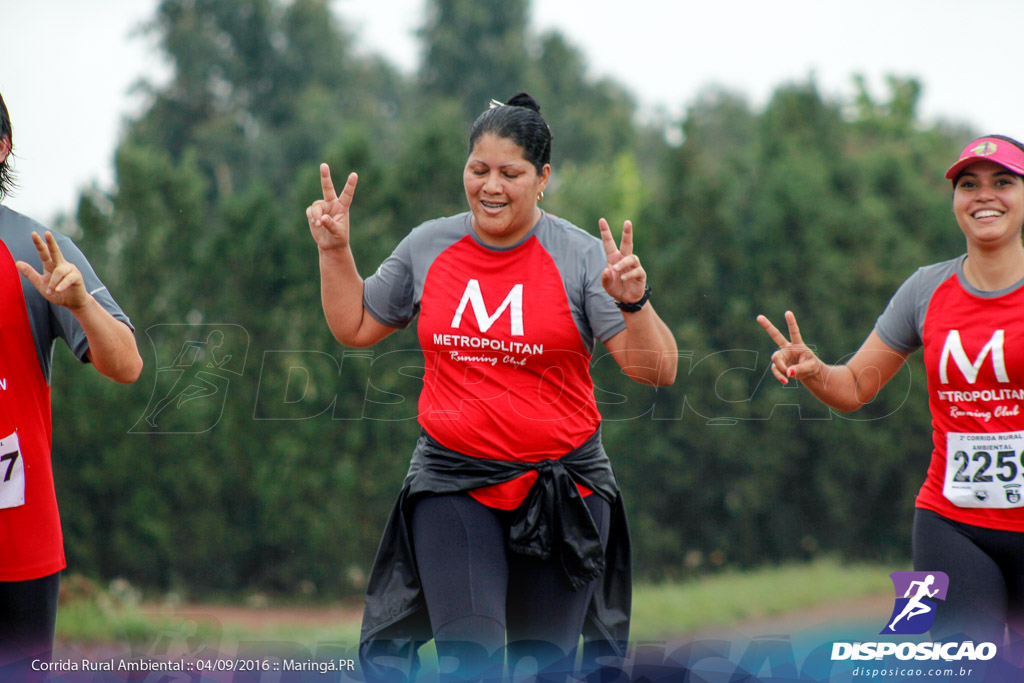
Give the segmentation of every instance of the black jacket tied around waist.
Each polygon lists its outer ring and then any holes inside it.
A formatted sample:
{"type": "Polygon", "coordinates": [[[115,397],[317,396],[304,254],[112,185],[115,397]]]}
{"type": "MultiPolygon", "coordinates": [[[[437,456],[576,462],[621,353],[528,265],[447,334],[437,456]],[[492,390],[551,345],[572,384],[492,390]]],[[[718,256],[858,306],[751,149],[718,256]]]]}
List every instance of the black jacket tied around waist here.
{"type": "Polygon", "coordinates": [[[514,552],[544,559],[558,559],[574,590],[598,580],[584,626],[585,656],[624,656],[628,638],[631,592],[631,576],[628,530],[619,490],[598,430],[579,447],[559,457],[533,462],[493,460],[469,456],[447,449],[424,432],[418,439],[407,475],[384,532],[368,583],[360,644],[360,655],[367,680],[387,680],[393,678],[375,665],[379,658],[407,660],[411,673],[418,667],[417,648],[433,637],[419,580],[410,536],[412,503],[416,496],[464,492],[506,482],[534,469],[539,476],[515,513],[509,536],[509,548],[514,552]],[[599,533],[576,484],[584,486],[611,503],[612,515],[607,548],[602,548],[599,533]]]}

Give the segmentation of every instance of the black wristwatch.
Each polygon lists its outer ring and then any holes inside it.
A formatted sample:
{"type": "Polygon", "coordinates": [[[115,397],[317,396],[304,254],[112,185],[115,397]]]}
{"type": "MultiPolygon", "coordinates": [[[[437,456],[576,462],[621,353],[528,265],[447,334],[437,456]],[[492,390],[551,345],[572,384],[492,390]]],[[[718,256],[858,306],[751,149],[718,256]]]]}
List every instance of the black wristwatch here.
{"type": "Polygon", "coordinates": [[[615,301],[615,303],[619,309],[625,312],[637,312],[644,306],[651,296],[652,291],[650,285],[646,284],[642,298],[637,301],[632,303],[628,303],[620,301],[615,301]]]}

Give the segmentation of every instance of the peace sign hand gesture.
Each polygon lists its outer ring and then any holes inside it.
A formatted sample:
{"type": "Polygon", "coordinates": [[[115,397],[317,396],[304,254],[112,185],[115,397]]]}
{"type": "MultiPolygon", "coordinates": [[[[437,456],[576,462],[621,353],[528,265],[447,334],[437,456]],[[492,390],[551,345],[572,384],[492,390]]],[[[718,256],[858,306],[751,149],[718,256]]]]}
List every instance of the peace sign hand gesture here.
{"type": "Polygon", "coordinates": [[[821,363],[816,355],[803,341],[794,314],[788,310],[785,314],[790,336],[790,341],[763,315],[757,316],[757,320],[780,349],[772,355],[772,371],[776,378],[784,384],[788,384],[789,378],[804,380],[821,374],[821,363]]]}
{"type": "Polygon", "coordinates": [[[324,162],[320,166],[320,171],[323,199],[315,201],[306,211],[311,233],[321,252],[349,246],[349,214],[358,177],[355,172],[350,173],[341,194],[336,194],[329,167],[324,162]]]}
{"type": "Polygon", "coordinates": [[[51,232],[47,231],[44,239],[34,231],[31,236],[42,262],[43,273],[37,272],[31,264],[19,260],[16,265],[21,274],[51,303],[73,309],[82,308],[88,301],[90,296],[85,287],[83,276],[76,265],[65,260],[56,240],[51,232]]]}
{"type": "Polygon", "coordinates": [[[630,220],[624,222],[620,245],[616,246],[614,238],[606,219],[600,218],[599,225],[602,241],[607,257],[607,265],[601,276],[602,285],[610,296],[617,301],[631,303],[639,301],[644,295],[646,284],[646,274],[638,258],[633,252],[633,228],[630,220]]]}

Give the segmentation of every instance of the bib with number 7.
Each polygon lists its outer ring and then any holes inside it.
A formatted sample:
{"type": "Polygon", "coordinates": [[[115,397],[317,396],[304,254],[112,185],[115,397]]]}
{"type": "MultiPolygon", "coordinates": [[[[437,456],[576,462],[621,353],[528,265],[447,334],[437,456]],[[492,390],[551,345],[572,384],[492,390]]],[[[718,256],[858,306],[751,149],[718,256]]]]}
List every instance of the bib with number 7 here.
{"type": "Polygon", "coordinates": [[[17,507],[25,504],[25,474],[23,461],[20,450],[17,431],[0,440],[0,509],[17,507]]]}

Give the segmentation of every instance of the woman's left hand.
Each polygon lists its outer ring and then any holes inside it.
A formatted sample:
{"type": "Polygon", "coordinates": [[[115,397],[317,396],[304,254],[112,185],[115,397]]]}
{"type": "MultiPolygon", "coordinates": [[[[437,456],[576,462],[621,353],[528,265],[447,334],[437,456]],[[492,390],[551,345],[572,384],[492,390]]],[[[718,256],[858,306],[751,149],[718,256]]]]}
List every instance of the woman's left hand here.
{"type": "Polygon", "coordinates": [[[624,221],[620,244],[617,246],[606,219],[600,218],[599,225],[602,241],[607,257],[607,266],[602,273],[601,282],[608,294],[617,301],[628,303],[635,303],[643,297],[646,284],[646,274],[638,258],[633,252],[633,230],[631,220],[624,221]]]}

